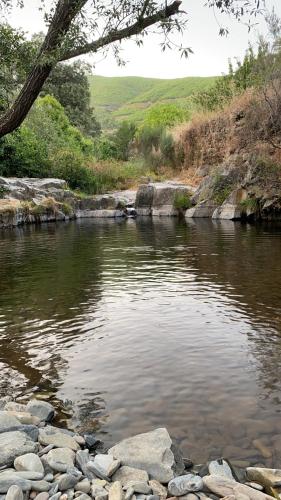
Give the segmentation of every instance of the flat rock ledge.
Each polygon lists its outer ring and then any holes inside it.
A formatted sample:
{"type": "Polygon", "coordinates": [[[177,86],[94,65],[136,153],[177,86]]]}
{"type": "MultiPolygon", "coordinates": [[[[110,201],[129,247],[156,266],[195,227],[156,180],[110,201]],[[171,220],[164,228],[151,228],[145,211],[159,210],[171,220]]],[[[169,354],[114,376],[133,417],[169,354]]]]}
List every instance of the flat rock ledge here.
{"type": "Polygon", "coordinates": [[[55,415],[55,409],[49,402],[33,399],[27,404],[1,401],[0,422],[0,500],[74,500],[166,500],[166,498],[188,500],[215,500],[221,498],[228,500],[269,500],[273,498],[280,499],[281,485],[281,470],[258,467],[249,467],[245,469],[234,466],[226,459],[219,458],[204,465],[194,465],[191,458],[183,458],[170,436],[166,428],[160,428],[125,439],[106,451],[100,448],[101,444],[92,433],[83,435],[51,425],[52,419],[55,415]]]}

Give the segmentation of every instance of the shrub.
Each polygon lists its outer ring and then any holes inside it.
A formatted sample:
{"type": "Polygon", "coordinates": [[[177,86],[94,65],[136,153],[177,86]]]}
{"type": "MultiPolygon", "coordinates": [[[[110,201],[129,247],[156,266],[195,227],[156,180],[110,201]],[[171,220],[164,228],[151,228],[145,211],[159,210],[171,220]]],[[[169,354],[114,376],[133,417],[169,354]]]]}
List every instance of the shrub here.
{"type": "Polygon", "coordinates": [[[93,171],[83,163],[83,157],[80,153],[66,149],[56,152],[55,156],[51,158],[52,166],[52,172],[54,176],[64,179],[72,189],[79,189],[88,193],[95,193],[97,189],[97,182],[93,171]]]}
{"type": "Polygon", "coordinates": [[[180,210],[187,210],[189,207],[190,209],[192,205],[190,197],[187,193],[176,193],[174,198],[174,202],[173,205],[175,209],[180,210]]]}
{"type": "Polygon", "coordinates": [[[114,142],[114,141],[105,136],[95,139],[94,144],[93,151],[95,156],[97,160],[101,160],[117,159],[118,157],[118,150],[117,146],[114,142]]]}

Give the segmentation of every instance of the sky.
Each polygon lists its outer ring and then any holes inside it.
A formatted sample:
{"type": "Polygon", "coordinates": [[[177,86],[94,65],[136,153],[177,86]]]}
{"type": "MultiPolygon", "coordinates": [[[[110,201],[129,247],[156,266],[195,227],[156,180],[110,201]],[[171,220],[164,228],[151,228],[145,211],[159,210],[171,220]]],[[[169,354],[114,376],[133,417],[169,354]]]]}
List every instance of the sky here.
{"type": "MultiPolygon", "coordinates": [[[[106,76],[139,76],[161,78],[178,78],[188,76],[202,76],[219,75],[228,72],[228,59],[242,58],[249,43],[256,43],[258,32],[266,34],[266,27],[263,18],[259,17],[256,21],[258,25],[254,26],[249,34],[245,25],[227,17],[215,16],[211,9],[204,7],[205,0],[183,0],[181,8],[187,13],[188,24],[182,37],[178,36],[175,41],[191,48],[194,52],[188,59],[182,58],[176,50],[162,52],[159,44],[160,38],[153,34],[145,39],[144,47],[138,48],[132,40],[123,42],[122,56],[126,63],[125,67],[119,67],[111,53],[104,57],[98,54],[87,59],[93,66],[93,73],[106,76]],[[229,28],[229,34],[226,38],[219,35],[219,23],[229,28]]],[[[40,13],[36,7],[37,0],[27,0],[25,9],[17,10],[12,13],[9,20],[13,26],[20,27],[30,33],[37,32],[43,29],[43,24],[40,13]]],[[[266,0],[267,9],[271,10],[273,6],[277,14],[281,17],[281,0],[266,0]]]]}

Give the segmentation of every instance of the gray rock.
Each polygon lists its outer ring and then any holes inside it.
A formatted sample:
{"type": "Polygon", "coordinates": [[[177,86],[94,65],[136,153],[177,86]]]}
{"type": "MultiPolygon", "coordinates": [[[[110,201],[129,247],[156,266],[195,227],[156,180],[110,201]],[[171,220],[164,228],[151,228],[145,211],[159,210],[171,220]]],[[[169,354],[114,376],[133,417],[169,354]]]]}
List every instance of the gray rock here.
{"type": "Polygon", "coordinates": [[[246,472],[247,470],[247,478],[251,481],[256,481],[265,486],[270,486],[272,487],[281,486],[281,469],[272,469],[260,467],[247,467],[246,472]]]}
{"type": "Polygon", "coordinates": [[[75,474],[66,473],[62,475],[61,475],[59,479],[58,480],[58,487],[60,491],[64,491],[74,487],[79,481],[81,474],[79,476],[75,474]]]}
{"type": "Polygon", "coordinates": [[[120,462],[119,460],[115,460],[111,455],[101,454],[97,454],[94,458],[94,460],[88,463],[88,467],[99,476],[103,478],[108,478],[112,476],[117,470],[120,466],[120,462]]]}
{"type": "Polygon", "coordinates": [[[128,487],[130,488],[127,488],[125,495],[125,500],[129,500],[133,497],[134,493],[134,488],[132,487],[128,487]]]}
{"type": "Polygon", "coordinates": [[[131,482],[143,482],[147,483],[149,479],[149,477],[146,471],[139,469],[134,468],[127,466],[121,466],[113,476],[112,479],[114,481],[120,481],[124,489],[128,490],[128,483],[131,482]]]}
{"type": "Polygon", "coordinates": [[[147,498],[147,500],[160,500],[160,497],[157,495],[148,495],[147,498]]]}
{"type": "Polygon", "coordinates": [[[24,470],[37,472],[44,473],[44,468],[40,459],[36,454],[32,453],[30,453],[17,457],[14,461],[14,466],[17,471],[22,471],[24,470]]]}
{"type": "Polygon", "coordinates": [[[14,402],[15,401],[11,401],[6,403],[4,408],[6,412],[7,411],[25,412],[27,411],[26,406],[26,405],[14,402]]]}
{"type": "Polygon", "coordinates": [[[124,440],[110,449],[108,453],[117,459],[121,461],[121,464],[144,470],[150,475],[152,479],[155,479],[162,483],[167,483],[176,475],[182,473],[184,469],[184,463],[180,460],[178,461],[176,456],[173,451],[173,444],[168,432],[165,428],[160,428],[153,431],[135,436],[124,440]]]}
{"type": "Polygon", "coordinates": [[[51,473],[47,473],[44,477],[43,479],[48,482],[52,482],[54,478],[54,475],[51,473]]]}
{"type": "Polygon", "coordinates": [[[11,415],[5,411],[0,411],[0,432],[6,432],[15,427],[20,426],[20,422],[15,416],[11,415]]]}
{"type": "Polygon", "coordinates": [[[91,490],[92,498],[93,496],[96,500],[97,498],[100,500],[107,500],[108,496],[108,491],[105,489],[106,481],[97,480],[93,480],[91,490]]]}
{"type": "Polygon", "coordinates": [[[245,201],[247,197],[247,192],[243,189],[237,189],[230,194],[221,206],[216,209],[213,214],[212,219],[219,219],[234,220],[241,219],[244,211],[241,202],[245,201]]]}
{"type": "Polygon", "coordinates": [[[50,450],[46,457],[45,456],[46,461],[53,470],[60,472],[66,472],[68,467],[72,467],[74,466],[75,454],[71,449],[67,448],[57,448],[50,450]]]}
{"type": "Polygon", "coordinates": [[[214,202],[211,200],[205,200],[200,202],[195,206],[187,210],[186,209],[185,216],[187,218],[211,218],[218,205],[214,202]]]}
{"type": "Polygon", "coordinates": [[[62,494],[61,492],[58,492],[49,497],[50,499],[51,500],[59,500],[59,498],[60,498],[62,494]]]}
{"type": "Polygon", "coordinates": [[[119,481],[115,481],[112,485],[109,490],[108,497],[109,500],[123,500],[124,497],[121,482],[119,481]]]}
{"type": "Polygon", "coordinates": [[[68,448],[76,451],[80,449],[80,447],[73,437],[63,432],[59,429],[54,428],[50,426],[44,427],[46,428],[39,429],[39,434],[38,441],[43,445],[47,445],[52,444],[58,448],[68,448]]]}
{"type": "Polygon", "coordinates": [[[15,485],[11,485],[7,492],[6,499],[7,500],[23,500],[23,494],[22,490],[19,486],[15,485]]]}
{"type": "Polygon", "coordinates": [[[219,460],[214,460],[209,463],[208,466],[209,474],[212,474],[226,477],[232,479],[234,479],[231,468],[230,467],[228,463],[223,459],[217,459],[219,460]]]}
{"type": "Polygon", "coordinates": [[[82,494],[76,497],[77,498],[80,500],[90,500],[91,498],[88,494],[82,493],[82,494]]]}
{"type": "Polygon", "coordinates": [[[35,496],[36,500],[48,500],[49,498],[49,493],[47,492],[43,492],[39,493],[36,497],[35,496]]]}
{"type": "Polygon", "coordinates": [[[127,484],[127,488],[133,488],[135,493],[139,493],[147,495],[147,494],[151,493],[151,488],[146,482],[136,481],[129,481],[127,484]]]}
{"type": "Polygon", "coordinates": [[[54,445],[52,444],[47,446],[46,446],[41,449],[38,453],[39,458],[40,457],[47,454],[48,452],[54,448],[54,445]]]}
{"type": "Polygon", "coordinates": [[[16,431],[19,432],[26,433],[31,440],[36,441],[37,441],[39,432],[38,428],[34,425],[30,425],[22,424],[19,423],[18,425],[14,425],[7,429],[0,429],[0,434],[7,432],[12,432],[16,431]]]}
{"type": "Polygon", "coordinates": [[[43,401],[34,399],[30,401],[27,405],[27,411],[32,415],[38,417],[41,421],[45,421],[49,422],[54,416],[55,412],[54,408],[50,403],[43,401]]]}
{"type": "Polygon", "coordinates": [[[5,478],[10,479],[8,478],[18,477],[29,480],[41,480],[43,477],[43,473],[41,473],[34,471],[16,471],[13,469],[8,469],[0,473],[0,477],[1,479],[5,478]]]}
{"type": "Polygon", "coordinates": [[[10,465],[14,462],[15,458],[21,455],[28,453],[32,453],[37,452],[38,448],[38,444],[31,440],[27,434],[22,432],[16,431],[11,432],[7,432],[0,434],[0,466],[5,465],[10,465]]]}
{"type": "Polygon", "coordinates": [[[57,482],[53,482],[49,491],[49,493],[50,497],[57,494],[58,490],[58,484],[57,482]]]}
{"type": "Polygon", "coordinates": [[[264,491],[262,490],[264,489],[262,485],[255,482],[247,482],[245,483],[248,487],[249,486],[260,491],[264,491]]]}
{"type": "Polygon", "coordinates": [[[37,418],[39,417],[34,416],[27,412],[9,411],[5,410],[7,411],[5,411],[7,415],[14,417],[21,423],[19,424],[35,425],[39,425],[40,421],[41,420],[37,418]]]}
{"type": "Polygon", "coordinates": [[[109,481],[110,481],[110,478],[104,474],[101,470],[96,467],[94,461],[89,461],[87,464],[88,469],[97,477],[104,480],[109,481]]]}
{"type": "Polygon", "coordinates": [[[31,482],[28,480],[15,476],[12,478],[8,479],[0,479],[0,493],[7,493],[10,487],[13,486],[17,486],[23,491],[29,491],[31,488],[31,482]]]}
{"type": "Polygon", "coordinates": [[[95,474],[91,471],[90,470],[87,465],[90,460],[89,450],[79,450],[76,454],[76,462],[78,466],[83,473],[87,478],[91,480],[96,478],[95,474]]]}
{"type": "Polygon", "coordinates": [[[31,486],[33,490],[41,492],[47,492],[50,490],[51,486],[51,484],[44,480],[39,480],[41,481],[31,481],[31,486]]]}
{"type": "Polygon", "coordinates": [[[173,479],[169,482],[168,487],[169,492],[174,496],[182,496],[189,492],[199,491],[203,489],[203,482],[201,477],[193,474],[189,474],[180,476],[173,479]]]}
{"type": "Polygon", "coordinates": [[[83,479],[83,480],[78,482],[74,487],[75,490],[86,494],[90,493],[91,489],[91,484],[89,480],[87,479],[83,479]]]}

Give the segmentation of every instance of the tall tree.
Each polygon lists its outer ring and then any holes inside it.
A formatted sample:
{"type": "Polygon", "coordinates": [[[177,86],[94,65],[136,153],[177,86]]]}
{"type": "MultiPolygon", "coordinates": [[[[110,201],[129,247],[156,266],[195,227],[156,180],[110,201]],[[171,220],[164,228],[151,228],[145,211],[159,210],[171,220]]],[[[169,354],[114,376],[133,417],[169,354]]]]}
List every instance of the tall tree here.
{"type": "MultiPolygon", "coordinates": [[[[164,35],[163,48],[170,45],[170,35],[174,30],[182,31],[185,22],[179,19],[181,0],[175,0],[168,5],[166,1],[144,0],[52,0],[50,11],[45,14],[48,30],[39,50],[33,66],[13,104],[0,118],[0,138],[20,126],[40,92],[46,80],[58,62],[65,61],[84,54],[93,53],[103,49],[113,44],[116,57],[119,58],[119,47],[117,43],[124,39],[137,36],[137,43],[141,43],[140,35],[144,35],[150,26],[157,25],[164,35]]],[[[260,0],[206,0],[206,5],[217,8],[222,12],[230,13],[239,19],[247,13],[251,15],[256,13],[260,5],[260,0]]],[[[12,8],[16,3],[24,7],[24,0],[0,0],[0,8],[5,9],[12,8]]],[[[189,48],[179,47],[184,55],[188,55],[189,48]]]]}

